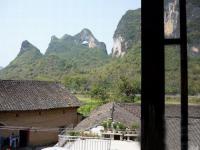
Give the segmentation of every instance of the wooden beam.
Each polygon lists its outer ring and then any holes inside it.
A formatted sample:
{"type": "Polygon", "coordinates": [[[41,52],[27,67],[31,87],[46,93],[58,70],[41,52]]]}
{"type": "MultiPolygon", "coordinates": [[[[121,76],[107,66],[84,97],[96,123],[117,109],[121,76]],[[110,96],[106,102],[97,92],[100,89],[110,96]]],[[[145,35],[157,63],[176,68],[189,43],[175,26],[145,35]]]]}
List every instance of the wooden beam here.
{"type": "Polygon", "coordinates": [[[141,24],[142,32],[142,67],[141,100],[142,101],[141,108],[141,150],[165,150],[165,132],[164,107],[165,109],[164,100],[165,100],[164,95],[165,94],[164,71],[165,66],[164,63],[164,0],[154,1],[146,0],[142,0],[142,26],[141,24]]]}
{"type": "Polygon", "coordinates": [[[180,45],[181,41],[180,39],[165,39],[165,45],[180,45]]]}
{"type": "Polygon", "coordinates": [[[187,25],[186,6],[186,0],[179,0],[180,10],[180,37],[181,41],[180,45],[181,51],[181,89],[181,150],[188,150],[188,68],[187,49],[187,25]]]}

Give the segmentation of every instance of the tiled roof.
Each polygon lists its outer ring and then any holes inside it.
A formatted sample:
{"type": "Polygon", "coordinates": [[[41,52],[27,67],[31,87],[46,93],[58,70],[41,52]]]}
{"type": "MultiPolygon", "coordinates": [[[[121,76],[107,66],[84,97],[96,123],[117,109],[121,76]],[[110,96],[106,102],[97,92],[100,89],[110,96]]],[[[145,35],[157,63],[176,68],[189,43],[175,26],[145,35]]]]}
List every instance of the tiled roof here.
{"type": "MultiPolygon", "coordinates": [[[[180,126],[181,118],[181,109],[180,105],[166,105],[165,108],[165,113],[166,133],[166,149],[169,150],[181,150],[180,148],[180,144],[181,138],[180,140],[181,134],[180,136],[181,129],[180,131],[181,124],[180,126]]],[[[189,147],[191,150],[196,148],[197,146],[199,149],[200,145],[200,106],[198,105],[189,105],[188,110],[188,123],[189,121],[188,129],[189,147]]],[[[141,117],[141,107],[139,104],[127,103],[118,104],[133,114],[133,116],[141,117]]]]}
{"type": "Polygon", "coordinates": [[[113,118],[113,121],[120,122],[121,122],[128,127],[132,127],[130,126],[133,125],[134,122],[139,122],[139,118],[137,117],[133,117],[133,115],[128,111],[118,105],[119,104],[113,103],[112,102],[101,106],[92,112],[91,112],[90,116],[85,119],[78,124],[75,129],[76,130],[86,130],[91,128],[102,123],[104,121],[108,119],[113,118]]]}
{"type": "MultiPolygon", "coordinates": [[[[181,119],[180,114],[180,105],[166,105],[165,109],[166,133],[166,144],[167,150],[180,150],[180,123],[181,119]]],[[[135,121],[136,122],[140,124],[141,111],[141,107],[139,104],[127,103],[114,103],[115,109],[114,114],[113,112],[113,117],[115,121],[119,121],[124,123],[127,125],[129,125],[135,121]]],[[[189,127],[188,125],[189,133],[188,132],[189,139],[189,146],[191,149],[195,149],[196,147],[200,147],[200,106],[196,106],[190,105],[188,111],[189,109],[189,127]]],[[[78,125],[75,129],[88,129],[94,126],[95,125],[97,125],[108,118],[111,118],[111,111],[109,110],[112,110],[113,103],[109,103],[104,105],[93,111],[89,117],[85,119],[80,123],[78,125]]]]}
{"type": "MultiPolygon", "coordinates": [[[[180,118],[166,118],[166,142],[167,150],[181,150],[180,146],[181,144],[181,136],[180,131],[181,133],[180,126],[180,118]]],[[[199,149],[200,145],[200,119],[193,118],[189,118],[188,121],[189,121],[188,130],[188,137],[189,139],[188,144],[190,149],[188,150],[192,150],[196,148],[197,146],[199,149]]]]}
{"type": "MultiPolygon", "coordinates": [[[[176,105],[172,104],[174,105],[167,104],[166,106],[165,104],[165,117],[176,117],[180,118],[181,114],[181,109],[180,105],[176,105]]],[[[133,116],[141,117],[141,108],[140,104],[126,103],[118,103],[118,105],[119,105],[127,110],[133,114],[135,115],[133,116]]],[[[199,118],[200,120],[200,106],[198,105],[189,105],[188,111],[189,113],[188,112],[189,117],[195,118],[199,118]]]]}
{"type": "Polygon", "coordinates": [[[0,80],[0,111],[16,111],[37,110],[42,110],[60,108],[72,107],[76,107],[80,106],[80,104],[77,98],[68,92],[61,84],[53,82],[39,81],[14,80],[0,80]]]}

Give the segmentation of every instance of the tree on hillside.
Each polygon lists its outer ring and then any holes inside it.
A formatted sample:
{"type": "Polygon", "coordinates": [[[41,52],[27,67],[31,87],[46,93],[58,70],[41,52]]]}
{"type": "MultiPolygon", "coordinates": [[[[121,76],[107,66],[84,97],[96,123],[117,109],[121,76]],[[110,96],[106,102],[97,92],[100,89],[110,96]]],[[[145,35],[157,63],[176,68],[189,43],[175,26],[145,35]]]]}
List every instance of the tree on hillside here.
{"type": "Polygon", "coordinates": [[[107,86],[106,88],[106,83],[98,83],[94,84],[91,88],[90,94],[92,98],[96,98],[101,100],[104,101],[108,99],[109,98],[108,91],[107,86]]]}
{"type": "Polygon", "coordinates": [[[135,96],[135,94],[140,93],[140,84],[136,82],[134,82],[135,80],[134,81],[129,78],[125,76],[120,76],[119,80],[117,81],[116,82],[114,96],[115,94],[115,99],[120,101],[127,102],[134,102],[135,96]]]}
{"type": "Polygon", "coordinates": [[[72,92],[80,92],[82,93],[87,91],[89,87],[88,88],[89,84],[88,82],[90,81],[87,79],[88,78],[80,75],[68,75],[70,76],[66,76],[64,80],[64,85],[72,92]]]}

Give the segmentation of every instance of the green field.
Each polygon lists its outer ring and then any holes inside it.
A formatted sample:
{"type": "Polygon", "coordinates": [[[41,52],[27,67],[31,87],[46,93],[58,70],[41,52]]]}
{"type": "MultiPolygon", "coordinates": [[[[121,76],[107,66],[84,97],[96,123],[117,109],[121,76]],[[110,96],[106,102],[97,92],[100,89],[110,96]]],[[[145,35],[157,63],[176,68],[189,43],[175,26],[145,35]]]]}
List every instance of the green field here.
{"type": "Polygon", "coordinates": [[[79,113],[86,117],[87,116],[89,115],[91,111],[95,109],[99,106],[103,104],[104,103],[100,100],[93,98],[89,97],[91,96],[85,95],[76,95],[76,96],[82,103],[82,105],[78,110],[79,113]]]}
{"type": "MultiPolygon", "coordinates": [[[[181,99],[179,98],[181,97],[166,97],[165,99],[165,103],[168,104],[180,104],[181,99]]],[[[200,98],[196,96],[189,96],[188,101],[189,105],[200,105],[200,98]]]]}
{"type": "MultiPolygon", "coordinates": [[[[86,117],[89,116],[90,112],[97,108],[99,106],[103,105],[104,103],[102,101],[98,99],[92,98],[88,95],[76,95],[76,96],[82,103],[82,105],[78,110],[79,113],[86,117]]],[[[165,100],[165,104],[180,104],[180,97],[176,96],[166,96],[165,100]]],[[[193,96],[189,96],[189,105],[200,105],[200,98],[198,97],[193,96]]],[[[136,99],[135,104],[140,104],[141,102],[140,97],[137,97],[137,101],[136,99]]]]}

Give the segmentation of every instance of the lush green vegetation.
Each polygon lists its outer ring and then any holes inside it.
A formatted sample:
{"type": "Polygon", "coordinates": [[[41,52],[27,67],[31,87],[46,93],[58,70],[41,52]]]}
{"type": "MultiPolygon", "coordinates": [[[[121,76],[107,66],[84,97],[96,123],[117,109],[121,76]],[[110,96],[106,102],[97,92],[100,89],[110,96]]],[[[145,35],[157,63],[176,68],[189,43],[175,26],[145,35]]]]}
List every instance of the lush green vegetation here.
{"type": "MultiPolygon", "coordinates": [[[[134,102],[139,101],[135,94],[139,94],[141,89],[140,85],[141,61],[141,52],[139,44],[138,46],[135,46],[128,50],[128,53],[122,58],[113,58],[111,62],[101,67],[95,69],[90,72],[80,74],[76,74],[76,76],[70,77],[72,83],[68,82],[64,82],[66,86],[76,87],[78,88],[71,88],[76,92],[80,92],[84,94],[88,94],[92,96],[91,97],[100,99],[103,101],[110,100],[117,101],[134,102]]],[[[165,54],[166,55],[165,62],[166,63],[165,68],[166,72],[165,75],[166,85],[165,90],[166,88],[166,94],[172,94],[172,95],[180,93],[180,62],[179,47],[166,47],[165,54]]],[[[189,57],[189,94],[192,95],[199,93],[200,89],[200,66],[198,62],[200,61],[198,57],[189,57]]],[[[66,81],[70,79],[66,77],[66,81]]]]}
{"type": "MultiPolygon", "coordinates": [[[[104,120],[101,124],[104,128],[106,130],[113,130],[113,129],[117,131],[125,131],[127,127],[122,123],[120,122],[113,122],[112,119],[107,119],[109,120],[104,120]]],[[[139,124],[137,123],[133,123],[131,127],[132,130],[136,130],[139,129],[139,124]]]]}
{"type": "Polygon", "coordinates": [[[120,59],[114,58],[108,63],[101,67],[99,67],[87,72],[82,72],[81,74],[67,75],[64,78],[63,82],[72,92],[77,93],[87,94],[91,96],[92,98],[96,98],[102,100],[103,102],[108,100],[110,101],[114,100],[116,101],[120,101],[133,102],[136,98],[135,99],[135,94],[140,93],[140,64],[141,66],[140,59],[140,46],[138,45],[129,50],[128,51],[127,55],[120,59]]]}
{"type": "Polygon", "coordinates": [[[87,116],[89,115],[91,111],[95,109],[99,106],[103,104],[101,100],[92,98],[90,96],[86,95],[76,95],[76,96],[82,103],[82,105],[78,110],[79,113],[86,117],[87,116]]]}
{"type": "Polygon", "coordinates": [[[104,128],[106,130],[114,130],[112,129],[123,131],[127,128],[126,127],[123,123],[117,122],[112,122],[112,120],[110,119],[106,120],[104,120],[101,124],[104,128]]]}

